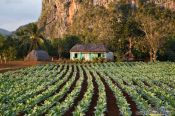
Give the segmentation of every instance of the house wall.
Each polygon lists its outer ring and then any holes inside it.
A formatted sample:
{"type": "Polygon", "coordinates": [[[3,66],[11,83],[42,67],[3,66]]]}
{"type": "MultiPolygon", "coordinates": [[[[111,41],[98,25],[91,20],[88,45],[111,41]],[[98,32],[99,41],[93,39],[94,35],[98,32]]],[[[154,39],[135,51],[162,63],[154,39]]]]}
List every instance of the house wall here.
{"type": "Polygon", "coordinates": [[[113,52],[109,52],[107,53],[106,54],[106,59],[112,61],[114,60],[114,56],[113,52]]]}
{"type": "MultiPolygon", "coordinates": [[[[70,55],[70,59],[72,60],[76,60],[76,59],[80,60],[85,59],[83,60],[91,61],[95,58],[98,58],[98,53],[94,53],[86,52],[88,53],[76,52],[71,52],[70,55]],[[75,58],[75,54],[77,54],[77,58],[75,58]]],[[[105,53],[107,52],[102,52],[101,54],[101,58],[104,58],[108,60],[113,60],[113,53],[111,52],[105,53]]]]}
{"type": "MultiPolygon", "coordinates": [[[[96,58],[98,58],[98,53],[89,53],[90,60],[92,60],[96,58]]],[[[100,53],[104,56],[101,57],[105,58],[105,53],[100,53]]]]}

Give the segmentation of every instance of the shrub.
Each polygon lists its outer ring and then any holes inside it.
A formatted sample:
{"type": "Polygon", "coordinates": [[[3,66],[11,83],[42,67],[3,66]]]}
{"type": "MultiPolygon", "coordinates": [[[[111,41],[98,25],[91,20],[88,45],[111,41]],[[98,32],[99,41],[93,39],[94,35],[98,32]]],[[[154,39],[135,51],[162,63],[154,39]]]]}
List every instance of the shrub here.
{"type": "Polygon", "coordinates": [[[94,57],[93,62],[103,63],[108,61],[107,60],[103,58],[95,58],[94,57]]]}

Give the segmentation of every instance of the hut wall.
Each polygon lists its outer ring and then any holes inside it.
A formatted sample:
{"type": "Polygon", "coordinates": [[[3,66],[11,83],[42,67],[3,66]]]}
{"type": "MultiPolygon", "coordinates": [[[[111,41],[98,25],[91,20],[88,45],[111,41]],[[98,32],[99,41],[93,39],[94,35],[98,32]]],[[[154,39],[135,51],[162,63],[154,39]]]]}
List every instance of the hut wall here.
{"type": "Polygon", "coordinates": [[[105,54],[105,58],[110,61],[113,61],[114,60],[114,56],[113,52],[109,52],[105,54]]]}

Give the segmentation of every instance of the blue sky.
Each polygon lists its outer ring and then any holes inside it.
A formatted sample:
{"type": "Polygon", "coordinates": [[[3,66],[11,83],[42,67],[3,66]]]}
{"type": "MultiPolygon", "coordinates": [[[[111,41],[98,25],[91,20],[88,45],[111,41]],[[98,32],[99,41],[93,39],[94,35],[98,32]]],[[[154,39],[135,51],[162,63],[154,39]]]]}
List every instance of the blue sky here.
{"type": "Polygon", "coordinates": [[[0,0],[0,28],[6,29],[10,31],[14,31],[15,30],[20,26],[28,23],[37,21],[40,15],[41,11],[41,4],[42,0],[0,0]]]}

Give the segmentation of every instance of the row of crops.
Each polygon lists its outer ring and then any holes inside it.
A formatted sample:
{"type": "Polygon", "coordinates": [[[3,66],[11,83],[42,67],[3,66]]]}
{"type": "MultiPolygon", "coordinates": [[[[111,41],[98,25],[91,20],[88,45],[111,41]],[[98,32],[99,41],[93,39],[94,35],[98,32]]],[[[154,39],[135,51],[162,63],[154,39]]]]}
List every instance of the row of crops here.
{"type": "Polygon", "coordinates": [[[59,116],[64,115],[68,116],[72,115],[77,116],[89,115],[104,116],[102,115],[115,116],[122,115],[124,116],[158,114],[163,114],[168,116],[175,115],[175,64],[166,62],[164,63],[148,64],[140,62],[134,63],[103,63],[81,64],[50,64],[37,66],[4,73],[0,75],[0,115],[5,115],[9,116],[14,115],[50,115],[59,116]]]}

